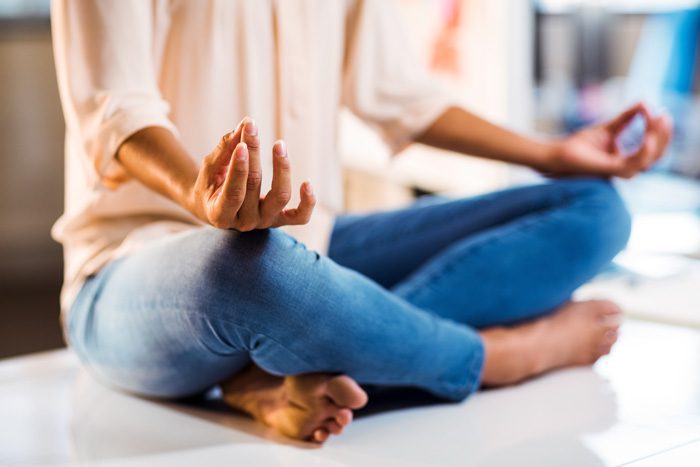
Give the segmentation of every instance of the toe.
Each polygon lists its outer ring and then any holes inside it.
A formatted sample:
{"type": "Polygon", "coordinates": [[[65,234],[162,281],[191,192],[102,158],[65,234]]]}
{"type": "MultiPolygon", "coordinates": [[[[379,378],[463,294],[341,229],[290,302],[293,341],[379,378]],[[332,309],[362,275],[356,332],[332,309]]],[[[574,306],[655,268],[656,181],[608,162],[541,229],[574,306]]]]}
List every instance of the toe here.
{"type": "Polygon", "coordinates": [[[611,315],[620,315],[622,312],[621,308],[615,303],[611,301],[605,300],[601,300],[597,302],[597,303],[602,314],[610,316],[611,315]]]}
{"type": "Polygon", "coordinates": [[[605,343],[611,345],[615,342],[617,341],[618,336],[618,332],[615,330],[610,330],[605,333],[604,340],[605,343]]]}
{"type": "Polygon", "coordinates": [[[329,436],[329,432],[324,428],[320,428],[316,430],[315,430],[312,436],[312,440],[318,443],[322,443],[326,441],[327,440],[329,436]]]}
{"type": "Polygon", "coordinates": [[[338,423],[342,426],[346,426],[346,425],[350,424],[353,419],[353,414],[351,410],[347,409],[342,409],[340,410],[339,410],[335,417],[335,421],[338,423]]]}
{"type": "Polygon", "coordinates": [[[338,407],[348,407],[352,409],[357,409],[366,405],[368,398],[364,390],[351,378],[344,375],[334,377],[328,381],[327,388],[327,395],[338,407]]]}
{"type": "Polygon", "coordinates": [[[614,314],[608,314],[602,313],[598,316],[598,320],[600,324],[606,327],[618,329],[621,323],[621,314],[618,313],[614,314]]]}
{"type": "Polygon", "coordinates": [[[331,419],[326,421],[324,425],[325,429],[330,433],[334,435],[338,435],[342,433],[344,426],[343,426],[333,419],[331,419]]]}
{"type": "Polygon", "coordinates": [[[612,346],[612,344],[601,344],[598,349],[598,357],[602,356],[607,355],[611,352],[612,346]]]}
{"type": "Polygon", "coordinates": [[[605,332],[598,346],[598,351],[599,355],[605,355],[609,354],[613,346],[618,339],[618,335],[617,330],[609,330],[605,332]]]}

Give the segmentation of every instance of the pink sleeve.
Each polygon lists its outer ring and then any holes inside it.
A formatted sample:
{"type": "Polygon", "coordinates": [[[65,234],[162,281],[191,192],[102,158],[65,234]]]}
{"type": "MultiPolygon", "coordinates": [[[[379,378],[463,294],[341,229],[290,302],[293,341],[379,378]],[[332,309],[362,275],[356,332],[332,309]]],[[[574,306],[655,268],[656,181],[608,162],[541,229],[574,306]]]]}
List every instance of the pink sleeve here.
{"type": "Polygon", "coordinates": [[[411,47],[399,18],[398,4],[390,0],[357,0],[348,17],[346,38],[347,44],[344,67],[343,104],[359,117],[378,129],[394,153],[400,151],[429,126],[455,102],[454,98],[442,89],[438,83],[430,77],[411,47]]]}
{"type": "Polygon", "coordinates": [[[103,183],[126,180],[126,173],[115,158],[116,152],[125,139],[139,130],[151,126],[164,127],[177,134],[177,130],[168,117],[169,105],[160,94],[157,81],[153,47],[153,2],[142,0],[54,0],[52,4],[52,30],[55,61],[61,99],[68,131],[78,134],[88,158],[88,165],[94,169],[95,181],[103,183]]]}

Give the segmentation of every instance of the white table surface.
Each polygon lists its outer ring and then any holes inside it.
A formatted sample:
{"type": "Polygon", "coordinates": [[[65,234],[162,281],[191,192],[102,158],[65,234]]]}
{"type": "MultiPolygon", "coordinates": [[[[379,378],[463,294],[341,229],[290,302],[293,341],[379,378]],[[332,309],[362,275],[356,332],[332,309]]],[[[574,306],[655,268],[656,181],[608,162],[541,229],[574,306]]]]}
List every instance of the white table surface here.
{"type": "Polygon", "coordinates": [[[514,387],[481,392],[462,403],[406,408],[359,417],[342,436],[331,440],[322,448],[280,439],[243,416],[213,407],[167,404],[140,399],[107,389],[91,379],[80,367],[74,354],[65,350],[0,361],[0,465],[161,466],[373,466],[598,466],[629,465],[633,467],[664,466],[700,466],[700,332],[684,328],[629,320],[623,325],[620,341],[611,356],[604,358],[593,368],[578,368],[555,372],[514,387]]]}

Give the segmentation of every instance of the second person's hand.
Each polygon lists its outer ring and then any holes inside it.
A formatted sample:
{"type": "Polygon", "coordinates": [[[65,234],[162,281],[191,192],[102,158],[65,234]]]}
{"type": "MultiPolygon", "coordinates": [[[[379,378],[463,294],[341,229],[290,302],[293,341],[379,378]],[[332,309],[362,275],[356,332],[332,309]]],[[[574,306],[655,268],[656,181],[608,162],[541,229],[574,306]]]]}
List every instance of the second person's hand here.
{"type": "Polygon", "coordinates": [[[202,220],[218,228],[245,231],[290,225],[306,224],[310,219],[315,203],[315,198],[310,182],[304,182],[300,188],[300,204],[295,208],[285,209],[291,198],[291,187],[290,164],[286,147],[283,141],[277,141],[272,148],[273,173],[270,191],[261,198],[262,172],[258,129],[253,120],[247,117],[238,126],[236,130],[225,135],[214,150],[204,158],[191,194],[191,210],[202,220]]]}

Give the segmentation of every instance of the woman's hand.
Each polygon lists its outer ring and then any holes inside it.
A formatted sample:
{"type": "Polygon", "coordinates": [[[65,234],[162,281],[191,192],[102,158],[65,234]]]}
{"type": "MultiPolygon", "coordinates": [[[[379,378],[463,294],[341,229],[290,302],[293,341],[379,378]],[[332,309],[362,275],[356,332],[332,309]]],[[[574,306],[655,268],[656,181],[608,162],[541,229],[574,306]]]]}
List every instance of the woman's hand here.
{"type": "Polygon", "coordinates": [[[630,178],[652,166],[664,153],[672,136],[672,119],[666,114],[654,118],[643,103],[638,103],[607,122],[584,129],[554,144],[551,158],[544,171],[556,175],[597,175],[630,178]],[[642,115],[646,122],[646,129],[641,146],[632,154],[623,154],[617,144],[617,138],[637,114],[642,115]]]}
{"type": "Polygon", "coordinates": [[[204,221],[218,228],[246,231],[286,225],[295,225],[306,224],[310,219],[315,203],[315,199],[311,185],[306,181],[300,188],[300,202],[297,208],[285,209],[291,197],[290,165],[284,142],[278,141],[273,146],[273,175],[271,189],[263,198],[260,193],[262,177],[260,157],[260,147],[257,127],[252,119],[246,117],[234,132],[226,134],[212,152],[204,158],[190,197],[191,211],[204,221]]]}

